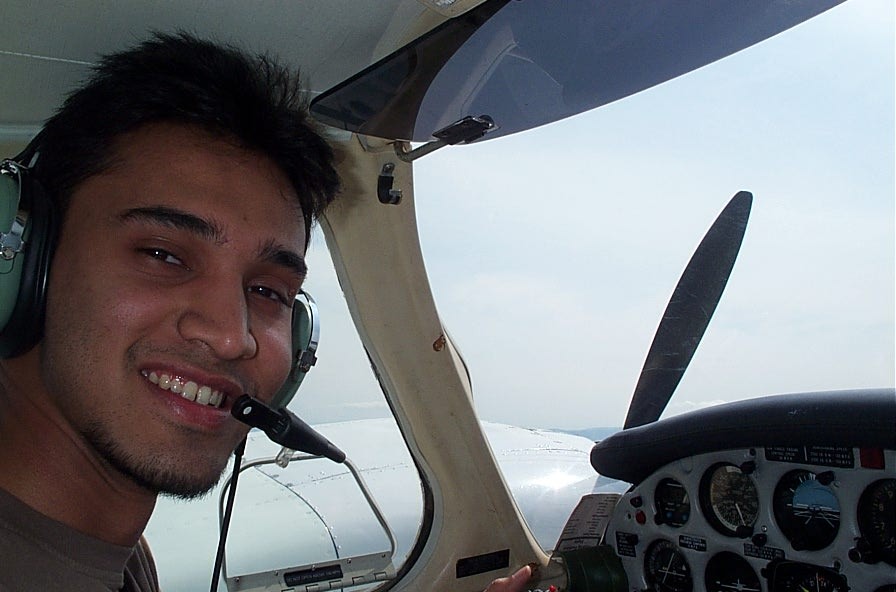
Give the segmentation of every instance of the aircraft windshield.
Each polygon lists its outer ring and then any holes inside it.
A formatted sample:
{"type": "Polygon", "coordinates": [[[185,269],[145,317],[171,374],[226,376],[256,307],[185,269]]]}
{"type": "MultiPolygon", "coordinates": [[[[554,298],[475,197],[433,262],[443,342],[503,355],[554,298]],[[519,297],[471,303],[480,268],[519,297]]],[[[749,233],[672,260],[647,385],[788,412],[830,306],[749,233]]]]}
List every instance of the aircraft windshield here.
{"type": "Polygon", "coordinates": [[[736,191],[751,190],[755,198],[742,249],[713,320],[665,416],[717,403],[780,393],[892,385],[894,373],[894,88],[892,3],[871,0],[845,3],[797,28],[701,70],[591,112],[509,138],[439,151],[415,162],[415,185],[423,248],[439,310],[471,369],[475,404],[482,418],[530,427],[574,429],[621,426],[646,353],[665,306],[688,259],[718,213],[736,191]]]}
{"type": "Polygon", "coordinates": [[[670,79],[756,43],[842,1],[836,0],[768,3],[766,10],[757,9],[756,3],[695,2],[663,4],[648,0],[637,2],[555,2],[551,0],[492,0],[457,18],[451,20],[317,98],[311,106],[315,116],[333,126],[374,136],[419,141],[431,141],[433,133],[467,117],[489,116],[498,127],[484,136],[487,140],[568,117],[611,102],[670,79]]]}

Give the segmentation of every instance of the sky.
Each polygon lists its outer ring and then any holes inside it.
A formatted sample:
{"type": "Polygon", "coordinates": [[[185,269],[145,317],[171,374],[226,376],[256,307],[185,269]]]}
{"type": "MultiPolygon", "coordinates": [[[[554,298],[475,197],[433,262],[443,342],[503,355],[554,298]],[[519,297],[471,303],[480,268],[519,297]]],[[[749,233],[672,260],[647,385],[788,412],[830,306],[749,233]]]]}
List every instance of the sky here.
{"type": "MultiPolygon", "coordinates": [[[[843,5],[774,38],[694,72],[599,109],[514,136],[439,150],[414,164],[416,203],[423,250],[440,315],[471,369],[475,405],[482,419],[532,427],[573,429],[621,425],[658,320],[691,253],[730,197],[741,189],[754,193],[753,211],[736,266],[710,326],[665,415],[724,402],[787,392],[894,386],[894,200],[894,3],[890,0],[850,0],[843,5]]],[[[323,322],[319,361],[292,407],[311,423],[389,414],[348,316],[319,230],[312,242],[308,288],[320,304],[323,322]]]]}

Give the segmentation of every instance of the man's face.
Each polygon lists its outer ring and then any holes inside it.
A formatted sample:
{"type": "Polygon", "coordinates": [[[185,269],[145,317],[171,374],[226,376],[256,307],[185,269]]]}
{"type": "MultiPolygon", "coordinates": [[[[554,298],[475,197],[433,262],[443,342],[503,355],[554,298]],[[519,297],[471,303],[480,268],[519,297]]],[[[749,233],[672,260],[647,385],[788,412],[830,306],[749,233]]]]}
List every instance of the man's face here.
{"type": "Polygon", "coordinates": [[[45,336],[40,346],[42,381],[63,415],[111,467],[151,490],[189,496],[203,492],[216,483],[231,452],[248,430],[229,416],[233,401],[244,392],[270,401],[290,370],[292,300],[304,280],[304,228],[301,209],[287,177],[268,159],[192,128],[170,124],[154,124],[122,137],[115,147],[115,159],[109,170],[86,181],[73,193],[51,270],[45,336]]]}

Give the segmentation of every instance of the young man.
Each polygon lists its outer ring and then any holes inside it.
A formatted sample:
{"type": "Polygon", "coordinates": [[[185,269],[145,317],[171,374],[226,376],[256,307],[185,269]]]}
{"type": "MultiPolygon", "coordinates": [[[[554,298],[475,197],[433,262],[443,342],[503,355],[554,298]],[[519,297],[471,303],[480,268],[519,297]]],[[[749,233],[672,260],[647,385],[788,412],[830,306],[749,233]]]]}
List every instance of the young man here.
{"type": "MultiPolygon", "coordinates": [[[[45,194],[52,223],[27,239],[46,245],[49,268],[45,299],[38,277],[34,313],[7,323],[0,334],[0,444],[0,590],[156,590],[158,586],[151,557],[141,537],[159,493],[194,498],[213,487],[247,428],[229,417],[231,403],[244,392],[270,402],[291,370],[291,309],[306,274],[304,258],[312,222],[333,198],[338,186],[331,150],[308,122],[296,81],[273,62],[182,35],[158,36],[133,49],[103,59],[86,85],[69,97],[19,161],[28,168],[18,180],[37,211],[45,194]]],[[[521,590],[529,573],[525,569],[490,586],[492,592],[521,590]]]]}
{"type": "MultiPolygon", "coordinates": [[[[291,310],[305,275],[304,254],[312,221],[333,197],[338,183],[330,149],[307,121],[298,86],[285,70],[271,62],[184,36],[160,36],[134,49],[104,59],[87,85],[70,97],[35,140],[32,176],[41,184],[60,222],[58,233],[48,228],[47,241],[58,235],[47,282],[45,322],[0,364],[0,587],[10,590],[156,589],[151,561],[139,539],[160,492],[192,498],[215,485],[232,451],[248,430],[228,416],[233,400],[245,392],[269,402],[291,369],[291,310]]],[[[3,334],[5,342],[21,337],[3,334]]]]}

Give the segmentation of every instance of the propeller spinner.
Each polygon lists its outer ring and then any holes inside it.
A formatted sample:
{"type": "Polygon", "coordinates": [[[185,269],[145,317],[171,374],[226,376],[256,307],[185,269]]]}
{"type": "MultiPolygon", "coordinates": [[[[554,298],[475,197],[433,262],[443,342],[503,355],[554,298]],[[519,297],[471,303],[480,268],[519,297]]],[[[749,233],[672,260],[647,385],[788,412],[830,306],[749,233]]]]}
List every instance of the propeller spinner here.
{"type": "Polygon", "coordinates": [[[733,197],[717,218],[697,248],[679,280],[661,320],[638,380],[623,428],[628,429],[656,421],[661,415],[689,364],[716,308],[732,270],[744,236],[752,202],[752,193],[741,191],[733,197]]]}

